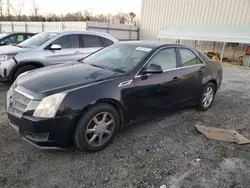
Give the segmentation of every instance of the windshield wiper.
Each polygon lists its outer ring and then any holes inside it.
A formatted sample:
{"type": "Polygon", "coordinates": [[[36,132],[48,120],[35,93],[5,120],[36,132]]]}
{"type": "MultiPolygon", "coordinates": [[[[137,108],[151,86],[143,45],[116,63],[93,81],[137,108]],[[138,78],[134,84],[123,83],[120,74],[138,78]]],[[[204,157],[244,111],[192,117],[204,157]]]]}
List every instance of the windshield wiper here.
{"type": "Polygon", "coordinates": [[[26,46],[20,45],[16,45],[17,47],[24,48],[29,48],[26,46]]]}
{"type": "Polygon", "coordinates": [[[93,64],[89,64],[89,65],[99,68],[107,70],[108,69],[102,66],[93,64]]]}
{"type": "Polygon", "coordinates": [[[113,70],[114,72],[125,73],[127,72],[121,69],[116,68],[116,69],[113,70]]]}

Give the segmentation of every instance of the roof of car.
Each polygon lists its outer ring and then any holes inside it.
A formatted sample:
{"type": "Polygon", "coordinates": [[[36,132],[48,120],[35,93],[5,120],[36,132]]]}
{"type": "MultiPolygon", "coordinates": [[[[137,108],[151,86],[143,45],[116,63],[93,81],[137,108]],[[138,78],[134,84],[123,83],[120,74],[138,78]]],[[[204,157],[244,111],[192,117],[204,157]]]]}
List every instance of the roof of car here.
{"type": "Polygon", "coordinates": [[[36,33],[28,32],[5,32],[6,35],[15,34],[34,34],[36,33]]]}
{"type": "Polygon", "coordinates": [[[83,31],[77,30],[52,30],[50,31],[44,31],[47,32],[52,32],[62,34],[94,34],[100,36],[102,36],[108,38],[112,38],[113,40],[116,38],[111,35],[107,33],[94,31],[87,31],[81,30],[83,31]]]}
{"type": "Polygon", "coordinates": [[[157,41],[124,41],[119,43],[124,43],[136,45],[144,47],[155,48],[163,46],[174,46],[185,47],[189,47],[181,44],[169,43],[157,41]]]}

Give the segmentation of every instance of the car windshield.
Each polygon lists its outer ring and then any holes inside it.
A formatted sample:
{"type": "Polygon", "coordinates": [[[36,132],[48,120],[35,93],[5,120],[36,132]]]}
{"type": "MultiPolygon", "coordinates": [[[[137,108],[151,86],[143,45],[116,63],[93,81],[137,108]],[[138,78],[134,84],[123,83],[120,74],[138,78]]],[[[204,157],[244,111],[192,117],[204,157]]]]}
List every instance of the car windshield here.
{"type": "Polygon", "coordinates": [[[139,46],[135,44],[123,43],[118,43],[107,47],[93,54],[82,60],[82,62],[94,66],[101,68],[110,70],[116,72],[125,73],[131,70],[145,57],[149,54],[152,49],[147,47],[139,46]]]}
{"type": "Polygon", "coordinates": [[[42,45],[49,40],[54,37],[58,35],[58,33],[52,32],[42,32],[44,33],[40,33],[32,37],[31,37],[18,45],[19,47],[32,48],[38,47],[42,45]]]}

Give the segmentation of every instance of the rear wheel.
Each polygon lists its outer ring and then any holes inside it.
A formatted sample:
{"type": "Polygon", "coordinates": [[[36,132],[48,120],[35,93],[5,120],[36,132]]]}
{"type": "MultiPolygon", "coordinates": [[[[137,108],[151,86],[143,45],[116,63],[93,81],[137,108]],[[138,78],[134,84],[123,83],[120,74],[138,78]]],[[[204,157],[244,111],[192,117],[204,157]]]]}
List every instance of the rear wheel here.
{"type": "Polygon", "coordinates": [[[39,68],[33,65],[25,65],[20,67],[19,67],[15,73],[13,77],[13,81],[15,81],[18,76],[23,73],[27,71],[29,71],[37,68],[39,68]]]}
{"type": "Polygon", "coordinates": [[[216,90],[215,92],[215,85],[213,83],[209,82],[204,88],[202,92],[201,96],[197,105],[197,106],[200,110],[204,111],[208,110],[211,106],[213,102],[216,90]]]}
{"type": "Polygon", "coordinates": [[[83,151],[94,152],[101,150],[107,146],[113,139],[117,133],[119,128],[120,119],[118,114],[115,108],[112,106],[108,104],[100,104],[95,106],[86,112],[80,119],[77,125],[74,136],[75,142],[79,149],[83,151]]]}

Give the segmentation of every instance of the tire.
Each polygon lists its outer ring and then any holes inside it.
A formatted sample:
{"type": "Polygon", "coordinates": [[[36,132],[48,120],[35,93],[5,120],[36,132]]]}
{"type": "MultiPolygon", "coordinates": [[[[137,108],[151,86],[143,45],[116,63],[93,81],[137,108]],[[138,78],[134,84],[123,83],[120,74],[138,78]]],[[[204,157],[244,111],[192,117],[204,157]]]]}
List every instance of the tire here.
{"type": "Polygon", "coordinates": [[[204,111],[208,110],[211,106],[214,100],[215,95],[216,91],[215,86],[213,83],[209,82],[210,83],[207,83],[202,91],[201,96],[200,94],[200,98],[197,104],[197,108],[200,110],[204,111]],[[212,95],[210,92],[208,91],[212,91],[212,95]],[[209,95],[207,94],[210,93],[209,95]],[[206,100],[206,102],[204,101],[206,100]],[[205,98],[206,96],[206,99],[205,98]]]}
{"type": "Polygon", "coordinates": [[[76,126],[76,128],[74,134],[74,139],[75,143],[80,150],[90,152],[95,152],[99,151],[103,149],[110,144],[111,141],[113,140],[117,133],[119,129],[120,121],[119,115],[115,108],[112,106],[106,103],[102,103],[95,106],[90,109],[81,117],[76,126]],[[105,112],[107,114],[105,119],[104,116],[105,112]],[[104,120],[106,123],[100,122],[104,120]],[[95,116],[97,119],[93,120],[95,116]],[[111,123],[113,119],[113,123],[110,124],[111,123]],[[104,141],[102,142],[102,144],[100,140],[104,141]],[[102,139],[99,138],[102,137],[102,139]]]}
{"type": "Polygon", "coordinates": [[[33,65],[25,65],[20,67],[19,67],[14,74],[13,79],[14,82],[18,76],[23,73],[27,71],[33,70],[34,69],[35,69],[39,68],[33,65]]]}

